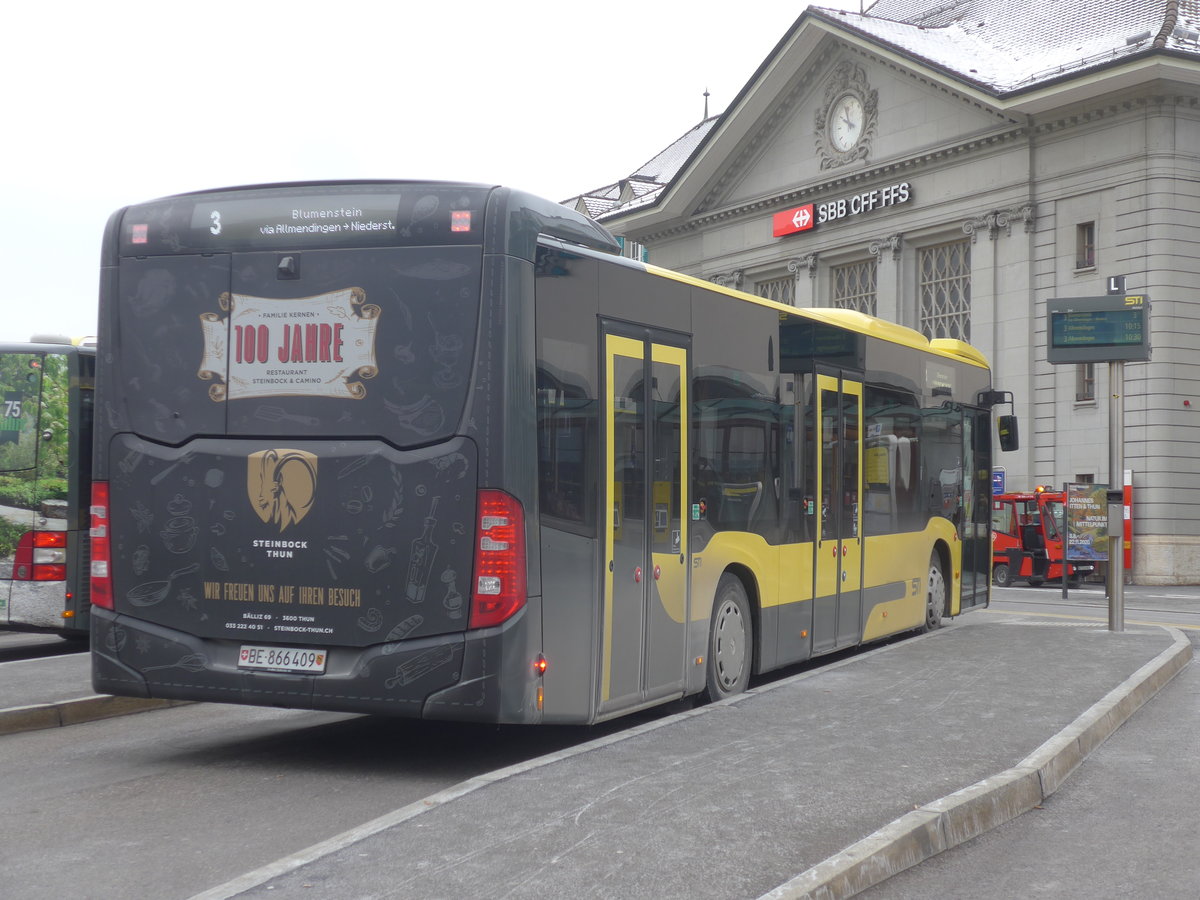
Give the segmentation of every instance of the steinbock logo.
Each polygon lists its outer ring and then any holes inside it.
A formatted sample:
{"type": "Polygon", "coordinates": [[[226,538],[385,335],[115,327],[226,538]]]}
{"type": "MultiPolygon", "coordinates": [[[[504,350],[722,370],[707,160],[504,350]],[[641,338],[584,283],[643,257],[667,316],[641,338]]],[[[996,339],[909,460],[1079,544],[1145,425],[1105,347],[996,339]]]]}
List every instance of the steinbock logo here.
{"type": "Polygon", "coordinates": [[[278,524],[281,532],[289,526],[302,520],[312,508],[316,492],[318,459],[314,454],[294,449],[276,448],[250,454],[248,458],[247,493],[252,506],[259,517],[265,524],[278,524]]]}

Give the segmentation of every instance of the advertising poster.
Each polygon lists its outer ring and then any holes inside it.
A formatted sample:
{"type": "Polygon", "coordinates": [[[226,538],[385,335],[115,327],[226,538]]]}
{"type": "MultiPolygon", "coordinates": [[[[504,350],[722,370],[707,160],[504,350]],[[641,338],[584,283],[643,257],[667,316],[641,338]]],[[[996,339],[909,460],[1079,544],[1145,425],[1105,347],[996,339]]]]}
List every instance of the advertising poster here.
{"type": "Polygon", "coordinates": [[[1068,560],[1106,561],[1108,557],[1108,528],[1107,485],[1087,483],[1067,484],[1067,544],[1065,556],[1068,560]]]}

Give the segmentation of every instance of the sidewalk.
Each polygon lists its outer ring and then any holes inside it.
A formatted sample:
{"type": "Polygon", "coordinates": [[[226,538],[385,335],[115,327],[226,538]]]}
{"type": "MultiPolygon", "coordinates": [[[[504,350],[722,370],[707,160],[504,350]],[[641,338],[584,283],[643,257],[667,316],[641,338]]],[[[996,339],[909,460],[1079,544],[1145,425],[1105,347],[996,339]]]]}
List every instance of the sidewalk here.
{"type": "Polygon", "coordinates": [[[739,698],[675,716],[464,783],[197,896],[202,899],[315,895],[442,898],[526,896],[729,898],[845,897],[1023,813],[1054,792],[1082,760],[1191,659],[1191,643],[1176,629],[1136,625],[1116,634],[1103,627],[985,611],[967,615],[939,633],[898,642],[823,669],[769,684],[739,698]]]}
{"type": "Polygon", "coordinates": [[[0,704],[0,735],[65,725],[179,705],[179,701],[156,700],[98,695],[92,690],[90,657],[85,652],[66,656],[52,656],[5,663],[4,670],[3,697],[0,704]]]}

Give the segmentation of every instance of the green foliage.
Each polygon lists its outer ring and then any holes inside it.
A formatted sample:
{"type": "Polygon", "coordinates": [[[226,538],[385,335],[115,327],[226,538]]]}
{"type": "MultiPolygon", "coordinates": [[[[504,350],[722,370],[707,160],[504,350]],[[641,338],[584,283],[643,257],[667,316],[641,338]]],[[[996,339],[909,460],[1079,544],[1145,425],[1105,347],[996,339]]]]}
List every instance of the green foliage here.
{"type": "MultiPolygon", "coordinates": [[[[70,427],[69,412],[70,383],[69,362],[64,354],[0,353],[0,425],[0,468],[11,497],[21,499],[16,505],[32,508],[29,504],[45,498],[59,496],[61,489],[56,485],[30,494],[31,489],[20,484],[31,479],[63,481],[68,477],[70,427]]],[[[0,497],[0,503],[10,502],[0,497]]]]}
{"type": "Polygon", "coordinates": [[[0,505],[11,506],[31,510],[37,510],[44,499],[67,499],[68,491],[67,479],[61,477],[47,478],[37,481],[19,474],[0,475],[0,505]]]}
{"type": "Polygon", "coordinates": [[[39,468],[43,481],[53,479],[66,480],[69,460],[68,447],[70,423],[69,416],[69,396],[70,380],[67,357],[60,354],[47,354],[43,360],[43,371],[40,424],[41,431],[50,433],[49,439],[41,439],[39,449],[39,468]]]}
{"type": "Polygon", "coordinates": [[[0,517],[0,558],[12,557],[19,538],[29,529],[25,526],[16,524],[0,517]]]}

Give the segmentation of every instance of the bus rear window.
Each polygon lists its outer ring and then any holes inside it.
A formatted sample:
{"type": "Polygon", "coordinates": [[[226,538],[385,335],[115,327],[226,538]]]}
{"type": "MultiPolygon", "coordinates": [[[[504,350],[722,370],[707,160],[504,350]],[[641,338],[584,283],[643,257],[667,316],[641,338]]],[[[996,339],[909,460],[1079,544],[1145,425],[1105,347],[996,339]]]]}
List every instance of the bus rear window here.
{"type": "Polygon", "coordinates": [[[33,469],[37,460],[37,430],[44,360],[41,354],[8,353],[0,355],[0,456],[0,473],[33,469]]]}
{"type": "Polygon", "coordinates": [[[430,443],[454,433],[463,411],[473,368],[481,294],[482,252],[479,246],[459,247],[393,247],[150,257],[120,261],[123,354],[113,362],[123,388],[117,400],[133,432],[172,445],[202,434],[255,435],[350,435],[383,437],[398,447],[430,443]]]}

